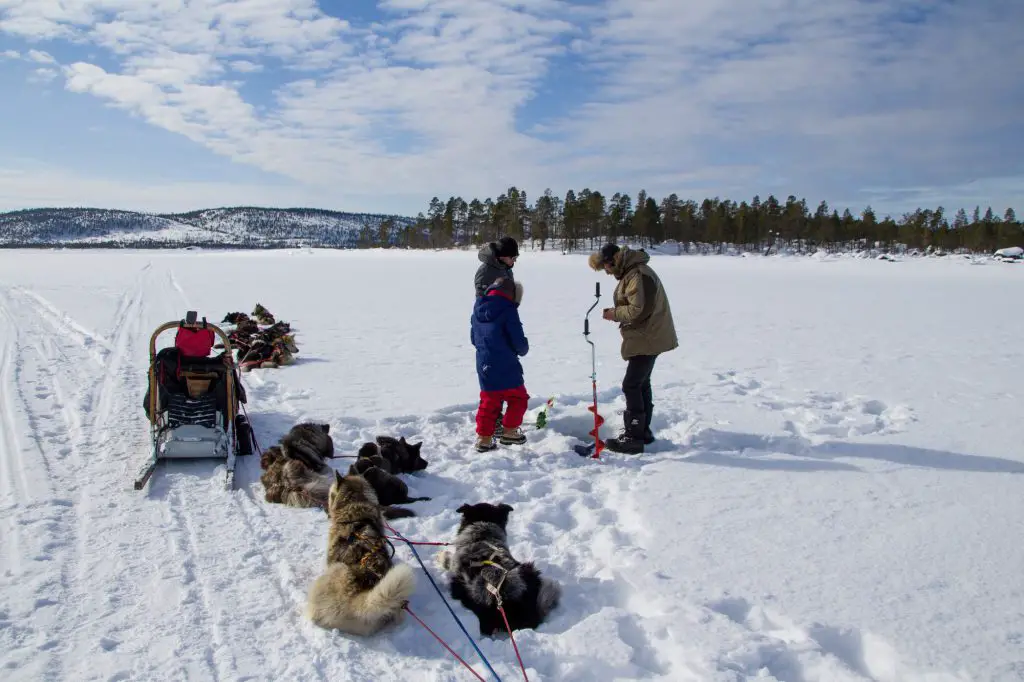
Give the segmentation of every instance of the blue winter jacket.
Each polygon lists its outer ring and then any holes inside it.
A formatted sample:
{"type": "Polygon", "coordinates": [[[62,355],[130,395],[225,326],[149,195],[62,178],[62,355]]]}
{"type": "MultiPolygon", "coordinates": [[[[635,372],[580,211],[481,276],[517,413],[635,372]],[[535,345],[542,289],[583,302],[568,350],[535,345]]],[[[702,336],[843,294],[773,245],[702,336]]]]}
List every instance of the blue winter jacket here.
{"type": "Polygon", "coordinates": [[[486,295],[476,299],[471,320],[471,341],[476,350],[476,363],[481,391],[498,391],[516,388],[524,384],[524,376],[519,357],[528,354],[529,346],[518,312],[518,304],[493,290],[488,290],[486,295]]]}

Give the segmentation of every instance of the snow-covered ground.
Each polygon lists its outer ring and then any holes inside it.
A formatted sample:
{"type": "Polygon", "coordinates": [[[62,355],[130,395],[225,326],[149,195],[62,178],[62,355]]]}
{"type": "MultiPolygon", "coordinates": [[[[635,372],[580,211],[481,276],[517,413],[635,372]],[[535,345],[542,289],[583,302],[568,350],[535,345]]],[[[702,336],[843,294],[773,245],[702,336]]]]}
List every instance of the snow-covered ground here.
{"type": "MultiPolygon", "coordinates": [[[[244,374],[251,418],[264,448],[301,419],[328,421],[341,454],[382,433],[423,441],[428,470],[407,477],[420,517],[394,522],[410,539],[451,540],[462,502],[503,501],[514,506],[509,528],[512,550],[564,584],[563,603],[548,624],[516,635],[531,680],[735,680],[919,682],[1024,679],[1024,382],[1024,318],[1018,312],[1024,271],[996,263],[978,265],[961,259],[875,260],[658,256],[652,263],[667,284],[682,346],[659,360],[654,374],[657,446],[642,458],[608,454],[598,462],[571,453],[590,427],[590,352],[581,332],[596,280],[609,301],[614,281],[587,269],[584,255],[524,253],[516,272],[526,291],[521,312],[532,350],[524,361],[533,417],[545,398],[557,397],[547,430],[530,430],[528,444],[482,455],[471,450],[477,389],[468,325],[476,260],[472,253],[0,251],[0,680],[465,680],[474,678],[414,620],[370,640],[319,630],[301,616],[306,591],[322,566],[326,536],[324,514],[264,503],[257,456],[239,460],[238,490],[221,491],[222,466],[214,462],[161,465],[146,491],[133,492],[130,479],[149,447],[142,405],[149,334],[191,308],[215,321],[260,302],[297,329],[298,365],[244,374]]],[[[621,362],[616,327],[597,318],[592,325],[606,438],[621,425],[621,362]]],[[[411,607],[487,679],[489,674],[422,573],[411,607]]],[[[522,679],[510,641],[483,639],[478,643],[503,680],[522,679]]],[[[453,602],[470,633],[478,633],[474,616],[453,602]]],[[[441,585],[431,546],[418,550],[441,585]]],[[[419,569],[407,546],[397,556],[419,569]]]]}

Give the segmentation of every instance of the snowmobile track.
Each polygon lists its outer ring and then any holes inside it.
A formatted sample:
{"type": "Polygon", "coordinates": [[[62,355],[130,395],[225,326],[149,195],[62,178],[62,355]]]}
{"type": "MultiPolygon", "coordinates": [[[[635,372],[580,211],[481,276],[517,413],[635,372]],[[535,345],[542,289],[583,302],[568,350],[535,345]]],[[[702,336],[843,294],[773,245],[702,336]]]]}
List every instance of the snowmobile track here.
{"type": "Polygon", "coordinates": [[[145,374],[134,370],[126,360],[130,357],[129,346],[132,341],[138,340],[141,332],[141,318],[142,302],[146,294],[150,268],[148,264],[137,277],[131,294],[123,298],[113,325],[111,350],[107,360],[104,375],[98,390],[93,399],[93,431],[96,438],[103,438],[103,433],[108,430],[112,409],[116,399],[114,393],[115,386],[123,393],[131,383],[145,382],[145,374]]]}
{"type": "Polygon", "coordinates": [[[98,346],[106,351],[112,350],[110,342],[105,338],[81,324],[68,314],[44,297],[32,290],[19,287],[14,290],[20,294],[31,299],[38,315],[48,322],[51,327],[61,335],[73,339],[77,345],[86,350],[93,361],[101,367],[104,363],[104,353],[95,347],[98,346]]]}

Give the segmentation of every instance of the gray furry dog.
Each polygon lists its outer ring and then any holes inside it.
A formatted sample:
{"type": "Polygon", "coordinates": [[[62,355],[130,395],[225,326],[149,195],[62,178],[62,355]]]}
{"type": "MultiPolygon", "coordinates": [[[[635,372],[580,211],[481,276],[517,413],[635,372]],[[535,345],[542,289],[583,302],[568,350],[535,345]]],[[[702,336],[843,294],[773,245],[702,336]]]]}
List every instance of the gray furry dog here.
{"type": "Polygon", "coordinates": [[[325,423],[316,423],[307,422],[294,425],[281,440],[280,445],[285,458],[302,461],[309,469],[317,473],[328,473],[330,468],[325,461],[334,457],[334,443],[329,433],[330,425],[325,423]]]}
{"type": "Polygon", "coordinates": [[[494,593],[498,593],[511,629],[537,628],[558,605],[561,597],[561,587],[554,581],[542,577],[532,562],[519,562],[512,555],[507,545],[506,528],[509,514],[514,508],[507,504],[463,504],[458,510],[462,517],[454,543],[454,550],[444,550],[437,555],[437,561],[442,569],[452,574],[450,585],[450,594],[478,617],[481,635],[488,636],[505,629],[504,621],[498,608],[499,602],[494,593]]]}
{"type": "Polygon", "coordinates": [[[401,621],[403,608],[415,589],[416,580],[414,571],[406,564],[395,564],[392,559],[393,550],[384,536],[381,508],[372,488],[366,480],[358,476],[344,476],[335,471],[335,478],[329,492],[328,505],[329,524],[325,572],[315,580],[308,594],[306,616],[320,627],[366,636],[374,634],[387,625],[401,621]]]}
{"type": "Polygon", "coordinates": [[[295,424],[280,440],[279,444],[270,447],[261,455],[261,467],[264,471],[260,480],[264,487],[266,501],[297,507],[326,507],[330,488],[333,480],[329,473],[333,470],[325,462],[334,455],[334,444],[329,432],[330,424],[308,423],[295,424]]]}

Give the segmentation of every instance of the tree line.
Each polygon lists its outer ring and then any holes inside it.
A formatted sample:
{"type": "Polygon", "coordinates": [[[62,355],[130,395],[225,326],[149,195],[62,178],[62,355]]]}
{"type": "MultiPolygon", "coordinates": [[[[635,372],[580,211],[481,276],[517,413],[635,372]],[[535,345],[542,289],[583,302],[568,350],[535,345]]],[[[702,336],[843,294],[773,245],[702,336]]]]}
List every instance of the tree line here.
{"type": "Polygon", "coordinates": [[[388,219],[360,233],[359,246],[394,245],[409,248],[443,248],[488,242],[507,235],[545,250],[553,241],[564,251],[591,248],[608,241],[627,240],[646,246],[672,239],[680,243],[684,250],[724,251],[728,247],[762,252],[781,247],[798,251],[847,251],[871,248],[889,251],[900,248],[954,252],[990,252],[1008,246],[1024,245],[1024,227],[1010,207],[1000,217],[989,206],[984,212],[977,206],[969,217],[963,207],[950,217],[944,207],[917,209],[898,218],[878,216],[869,205],[857,216],[846,209],[841,213],[823,200],[812,210],[806,201],[791,195],[782,203],[774,196],[737,202],[727,199],[682,200],[674,193],[659,200],[640,190],[635,199],[630,194],[618,192],[609,197],[596,190],[568,191],[563,199],[547,190],[531,204],[525,191],[513,186],[495,199],[432,198],[427,209],[405,226],[388,219]]]}
{"type": "Polygon", "coordinates": [[[917,249],[921,251],[988,253],[1007,246],[1024,246],[1024,227],[1010,207],[1001,214],[976,206],[970,215],[962,208],[950,216],[944,208],[917,209],[898,218],[878,216],[869,206],[856,216],[846,209],[841,213],[822,200],[813,211],[805,200],[790,196],[782,204],[773,196],[737,202],[726,199],[682,200],[674,193],[659,200],[642,190],[634,197],[620,192],[608,197],[594,189],[569,190],[562,199],[548,190],[531,203],[525,191],[512,187],[494,199],[433,198],[415,218],[396,215],[344,213],[317,209],[238,207],[159,215],[104,209],[31,209],[0,214],[0,245],[7,247],[50,246],[117,248],[179,248],[190,244],[210,248],[276,248],[300,246],[327,248],[361,248],[386,247],[443,249],[484,243],[508,235],[541,249],[592,250],[607,241],[628,241],[645,247],[674,239],[685,251],[722,252],[729,248],[761,252],[784,248],[797,252],[917,249]],[[205,235],[180,232],[182,225],[201,229],[205,235]]]}

